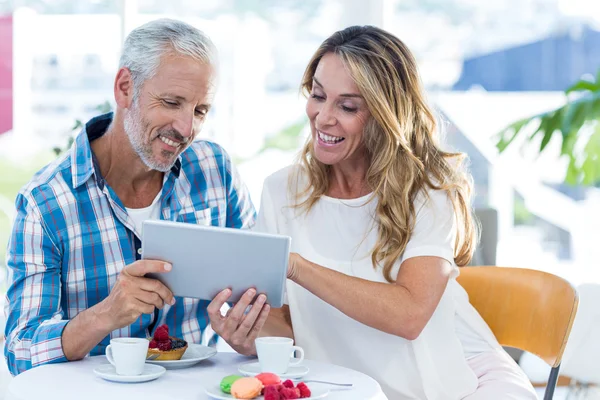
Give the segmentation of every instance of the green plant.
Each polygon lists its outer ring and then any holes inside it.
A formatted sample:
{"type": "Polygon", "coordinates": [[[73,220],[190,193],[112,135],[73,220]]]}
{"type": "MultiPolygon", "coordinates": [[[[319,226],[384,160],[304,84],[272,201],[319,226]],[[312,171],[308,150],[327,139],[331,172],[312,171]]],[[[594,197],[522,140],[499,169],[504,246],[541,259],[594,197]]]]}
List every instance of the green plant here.
{"type": "Polygon", "coordinates": [[[514,203],[514,225],[531,225],[535,219],[534,214],[527,208],[523,199],[519,196],[515,196],[514,203]]]}
{"type": "MultiPolygon", "coordinates": [[[[80,119],[76,119],[74,125],[71,129],[68,134],[67,143],[63,148],[57,146],[52,149],[56,156],[57,156],[68,150],[74,142],[74,136],[83,128],[84,124],[80,119]]],[[[111,105],[108,100],[94,108],[101,114],[107,113],[112,110],[111,105]]]]}
{"type": "Polygon", "coordinates": [[[278,149],[284,151],[294,151],[299,149],[301,142],[301,135],[302,131],[306,125],[307,121],[303,119],[288,126],[281,131],[274,135],[266,138],[262,148],[259,150],[258,155],[269,149],[278,149]]]}
{"type": "MultiPolygon", "coordinates": [[[[23,162],[17,163],[12,162],[7,159],[0,159],[0,257],[0,267],[4,265],[5,259],[5,252],[10,234],[10,229],[14,215],[14,202],[18,192],[31,178],[36,172],[52,159],[52,155],[49,151],[42,154],[38,154],[34,157],[23,162]]],[[[0,293],[3,293],[2,288],[0,286],[0,293]]]]}
{"type": "Polygon", "coordinates": [[[304,118],[296,122],[291,124],[281,130],[273,135],[265,138],[263,145],[258,152],[250,157],[244,158],[233,155],[233,162],[237,165],[241,164],[254,158],[271,149],[276,149],[287,152],[294,151],[298,151],[300,148],[302,140],[302,132],[307,123],[304,118]]]}
{"type": "Polygon", "coordinates": [[[570,184],[578,184],[591,185],[600,183],[600,69],[594,80],[580,80],[565,91],[568,97],[565,105],[557,109],[517,121],[499,133],[496,146],[500,152],[505,151],[521,133],[527,130],[532,125],[537,124],[536,128],[526,139],[522,145],[528,146],[533,139],[540,138],[539,153],[544,152],[552,138],[556,136],[560,138],[561,144],[560,157],[567,157],[569,161],[565,177],[565,181],[570,184]]]}

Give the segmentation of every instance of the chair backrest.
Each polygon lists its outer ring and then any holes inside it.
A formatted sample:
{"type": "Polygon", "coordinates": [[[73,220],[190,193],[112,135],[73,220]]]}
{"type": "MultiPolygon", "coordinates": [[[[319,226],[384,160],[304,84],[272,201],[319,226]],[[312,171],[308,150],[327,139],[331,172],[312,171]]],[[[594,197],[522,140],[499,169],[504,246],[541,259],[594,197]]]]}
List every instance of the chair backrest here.
{"type": "Polygon", "coordinates": [[[540,271],[527,269],[488,266],[490,267],[463,267],[457,280],[467,291],[470,301],[489,326],[501,345],[512,347],[527,351],[540,357],[552,367],[557,367],[560,363],[574,319],[578,304],[578,295],[574,287],[567,281],[554,275],[540,271]]]}
{"type": "Polygon", "coordinates": [[[563,356],[561,368],[561,373],[580,382],[600,385],[600,369],[597,362],[600,358],[600,309],[598,306],[600,303],[600,284],[586,283],[577,287],[580,302],[577,313],[565,351],[563,356]]]}

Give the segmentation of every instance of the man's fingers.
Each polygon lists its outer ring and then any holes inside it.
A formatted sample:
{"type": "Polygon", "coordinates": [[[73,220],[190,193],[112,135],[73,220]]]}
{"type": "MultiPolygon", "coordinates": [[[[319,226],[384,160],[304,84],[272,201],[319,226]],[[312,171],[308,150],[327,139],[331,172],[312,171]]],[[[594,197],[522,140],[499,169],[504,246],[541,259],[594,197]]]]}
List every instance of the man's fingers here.
{"type": "Polygon", "coordinates": [[[266,297],[264,294],[260,294],[254,303],[251,307],[250,311],[244,316],[242,321],[237,331],[241,336],[246,337],[254,325],[258,318],[260,313],[264,307],[263,307],[266,301],[266,297]]]}
{"type": "Polygon", "coordinates": [[[137,299],[135,299],[134,301],[133,299],[132,307],[134,311],[134,314],[138,314],[135,316],[134,321],[141,314],[153,314],[155,308],[154,305],[148,304],[137,299]]]}
{"type": "Polygon", "coordinates": [[[160,295],[155,292],[143,290],[140,290],[136,295],[137,299],[146,304],[152,305],[158,309],[162,309],[165,303],[160,295]]]}
{"type": "Polygon", "coordinates": [[[125,267],[123,271],[130,275],[134,276],[141,277],[148,273],[164,273],[168,272],[172,269],[172,265],[163,261],[153,260],[141,260],[133,263],[125,267]]]}
{"type": "Polygon", "coordinates": [[[173,294],[163,283],[155,279],[140,277],[136,278],[136,281],[142,290],[150,292],[154,292],[160,296],[165,304],[173,305],[175,301],[173,294]]]}
{"type": "Polygon", "coordinates": [[[259,335],[262,328],[266,322],[269,314],[270,309],[270,305],[266,304],[263,307],[250,332],[248,335],[248,339],[250,343],[254,343],[254,341],[259,335]]]}
{"type": "Polygon", "coordinates": [[[235,332],[240,324],[244,316],[244,313],[248,306],[250,305],[256,294],[256,290],[252,288],[246,291],[245,293],[235,305],[231,311],[225,322],[225,329],[228,331],[235,332]]]}

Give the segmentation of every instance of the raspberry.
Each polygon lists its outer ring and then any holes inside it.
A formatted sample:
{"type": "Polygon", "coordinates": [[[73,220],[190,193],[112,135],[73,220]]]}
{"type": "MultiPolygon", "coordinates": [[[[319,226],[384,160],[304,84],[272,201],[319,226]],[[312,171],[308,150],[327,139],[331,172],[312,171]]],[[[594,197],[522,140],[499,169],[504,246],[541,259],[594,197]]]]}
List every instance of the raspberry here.
{"type": "Polygon", "coordinates": [[[269,385],[264,388],[264,400],[280,400],[281,398],[278,390],[276,385],[269,385]]]}
{"type": "Polygon", "coordinates": [[[168,330],[162,329],[158,329],[155,331],[154,338],[154,339],[160,342],[160,341],[164,341],[169,340],[169,335],[168,330]]]}
{"type": "Polygon", "coordinates": [[[167,324],[164,324],[160,326],[155,330],[159,330],[163,329],[166,330],[167,334],[169,332],[169,328],[167,324]]]}
{"type": "Polygon", "coordinates": [[[157,341],[153,339],[154,340],[151,340],[149,344],[149,348],[158,348],[158,346],[157,341]]]}
{"type": "Polygon", "coordinates": [[[311,396],[311,392],[307,385],[303,382],[299,382],[296,387],[300,392],[300,398],[308,398],[311,396]]]}
{"type": "Polygon", "coordinates": [[[265,394],[266,393],[275,391],[277,392],[279,391],[277,387],[277,385],[268,385],[263,388],[265,394]]]}
{"type": "Polygon", "coordinates": [[[264,394],[264,400],[281,400],[281,397],[278,391],[272,391],[274,392],[269,392],[264,394]]]}
{"type": "Polygon", "coordinates": [[[280,392],[281,396],[285,399],[300,399],[298,391],[294,388],[283,387],[280,392]]]}
{"type": "Polygon", "coordinates": [[[170,340],[167,340],[163,341],[158,341],[158,349],[162,351],[168,351],[172,349],[171,342],[170,340]]]}
{"type": "Polygon", "coordinates": [[[289,379],[282,382],[282,383],[285,388],[294,388],[294,383],[290,380],[289,379]]]}
{"type": "Polygon", "coordinates": [[[280,383],[275,385],[271,385],[269,386],[274,386],[279,393],[284,386],[280,383]]]}

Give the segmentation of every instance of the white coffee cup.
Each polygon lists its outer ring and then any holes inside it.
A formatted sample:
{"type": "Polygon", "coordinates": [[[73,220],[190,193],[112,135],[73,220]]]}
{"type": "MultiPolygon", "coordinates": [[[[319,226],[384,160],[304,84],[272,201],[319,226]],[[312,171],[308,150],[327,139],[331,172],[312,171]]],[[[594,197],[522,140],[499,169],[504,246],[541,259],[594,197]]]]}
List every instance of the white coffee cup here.
{"type": "Polygon", "coordinates": [[[260,366],[262,372],[269,372],[277,374],[287,373],[288,367],[300,364],[304,358],[304,351],[301,347],[293,345],[293,339],[284,337],[262,337],[255,339],[255,344],[260,366]],[[298,350],[300,357],[292,362],[293,352],[298,350]]]}
{"type": "Polygon", "coordinates": [[[110,340],[110,344],[106,349],[106,357],[110,363],[114,366],[118,375],[125,375],[130,376],[139,375],[143,372],[149,344],[148,340],[144,338],[138,338],[124,337],[122,338],[115,338],[110,340]]]}

